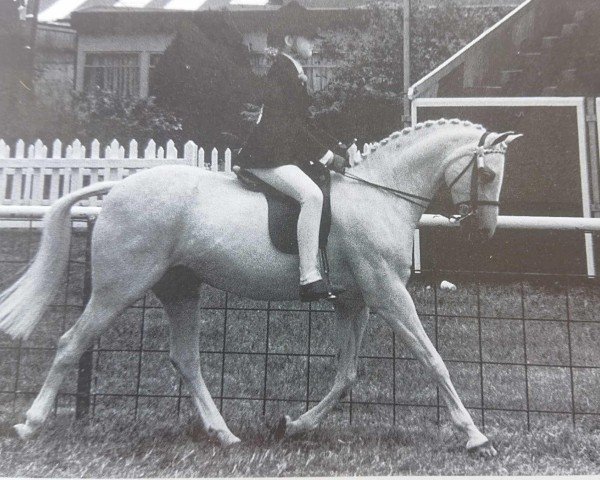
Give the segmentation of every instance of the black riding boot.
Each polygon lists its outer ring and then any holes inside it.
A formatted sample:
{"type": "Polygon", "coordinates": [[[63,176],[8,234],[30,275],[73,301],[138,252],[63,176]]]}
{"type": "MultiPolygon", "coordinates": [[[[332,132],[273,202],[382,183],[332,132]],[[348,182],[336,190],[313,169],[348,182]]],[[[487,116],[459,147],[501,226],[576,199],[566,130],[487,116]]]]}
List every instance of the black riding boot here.
{"type": "Polygon", "coordinates": [[[300,285],[300,301],[305,302],[316,301],[321,299],[334,300],[346,290],[341,287],[332,285],[328,287],[327,283],[322,279],[319,280],[305,285],[300,285]]]}

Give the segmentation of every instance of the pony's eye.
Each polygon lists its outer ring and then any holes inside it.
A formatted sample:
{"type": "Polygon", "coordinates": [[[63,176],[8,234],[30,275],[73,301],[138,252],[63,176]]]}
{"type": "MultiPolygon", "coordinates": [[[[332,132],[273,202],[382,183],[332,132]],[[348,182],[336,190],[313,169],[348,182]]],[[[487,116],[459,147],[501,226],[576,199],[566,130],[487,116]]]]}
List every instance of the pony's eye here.
{"type": "Polygon", "coordinates": [[[478,177],[480,182],[484,184],[488,184],[492,182],[495,178],[496,175],[494,171],[487,167],[482,167],[478,169],[478,177]]]}
{"type": "Polygon", "coordinates": [[[470,210],[470,205],[465,203],[459,205],[458,210],[459,215],[463,217],[469,214],[470,210]]]}

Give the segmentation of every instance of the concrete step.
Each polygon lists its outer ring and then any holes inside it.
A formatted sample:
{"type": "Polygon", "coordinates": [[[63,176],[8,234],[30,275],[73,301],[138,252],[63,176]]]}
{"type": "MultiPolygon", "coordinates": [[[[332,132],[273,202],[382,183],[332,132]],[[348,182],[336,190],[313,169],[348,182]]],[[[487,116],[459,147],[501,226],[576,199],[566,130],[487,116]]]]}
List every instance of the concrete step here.
{"type": "Polygon", "coordinates": [[[500,73],[500,85],[505,86],[510,83],[517,81],[522,77],[524,73],[524,69],[517,69],[513,70],[502,70],[500,73]]]}
{"type": "Polygon", "coordinates": [[[600,64],[600,52],[587,52],[582,55],[576,58],[575,65],[576,63],[577,68],[584,70],[589,69],[596,69],[600,64]]]}
{"type": "Polygon", "coordinates": [[[515,63],[515,67],[523,69],[528,69],[533,67],[540,68],[542,63],[543,57],[542,52],[519,52],[516,59],[515,63]]]}
{"type": "Polygon", "coordinates": [[[553,53],[547,52],[529,52],[518,55],[514,63],[515,69],[520,69],[524,70],[526,78],[529,78],[541,75],[545,77],[556,75],[561,66],[566,69],[572,65],[562,66],[569,61],[559,57],[553,53]],[[559,64],[556,63],[560,60],[559,64]]]}
{"type": "Polygon", "coordinates": [[[566,83],[568,84],[573,83],[577,81],[577,70],[573,68],[572,69],[568,69],[562,70],[559,76],[561,84],[565,84],[566,83]]]}
{"type": "Polygon", "coordinates": [[[574,18],[574,22],[577,23],[582,23],[585,21],[587,16],[586,11],[582,10],[579,10],[575,12],[574,18]]]}
{"type": "Polygon", "coordinates": [[[465,92],[468,96],[485,97],[495,97],[502,96],[504,90],[502,86],[477,86],[473,87],[465,88],[465,92]]]}
{"type": "Polygon", "coordinates": [[[554,47],[561,37],[557,36],[546,36],[542,38],[542,49],[546,51],[552,50],[553,46],[554,47]]]}
{"type": "Polygon", "coordinates": [[[522,52],[529,52],[539,50],[540,45],[539,43],[539,39],[537,39],[532,37],[528,37],[521,41],[521,42],[519,46],[519,51],[522,52]]]}
{"type": "Polygon", "coordinates": [[[551,8],[550,11],[553,12],[549,15],[548,22],[546,32],[547,35],[560,35],[564,24],[572,23],[574,22],[573,15],[573,11],[565,7],[560,0],[555,2],[546,2],[549,3],[554,3],[556,8],[551,8]]]}
{"type": "Polygon", "coordinates": [[[556,96],[558,91],[558,87],[556,86],[546,86],[548,87],[544,87],[542,91],[542,96],[556,96]]]}
{"type": "Polygon", "coordinates": [[[558,93],[561,95],[573,95],[578,93],[582,91],[586,86],[586,82],[584,78],[582,82],[582,80],[577,69],[566,69],[561,72],[558,81],[558,93]]]}
{"type": "Polygon", "coordinates": [[[574,36],[577,32],[579,28],[579,24],[577,23],[568,23],[570,24],[565,24],[562,26],[561,33],[561,37],[570,37],[574,36]]]}

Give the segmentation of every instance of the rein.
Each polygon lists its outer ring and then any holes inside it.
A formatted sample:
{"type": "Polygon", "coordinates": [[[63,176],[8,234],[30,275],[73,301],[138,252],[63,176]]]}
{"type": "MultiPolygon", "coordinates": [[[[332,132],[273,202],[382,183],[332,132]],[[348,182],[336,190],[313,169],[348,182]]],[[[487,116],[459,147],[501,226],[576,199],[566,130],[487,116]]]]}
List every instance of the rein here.
{"type": "Polygon", "coordinates": [[[432,199],[420,196],[379,184],[372,182],[357,176],[353,174],[347,173],[342,174],[348,178],[358,181],[367,185],[380,189],[397,196],[402,199],[408,202],[424,208],[426,208],[432,199]],[[425,204],[419,203],[419,201],[425,202],[425,204]]]}
{"type": "MultiPolygon", "coordinates": [[[[478,147],[469,162],[448,186],[450,190],[472,167],[470,196],[470,200],[458,203],[459,211],[459,216],[450,217],[450,219],[459,222],[474,214],[478,206],[483,205],[499,206],[501,202],[492,200],[480,200],[478,197],[478,181],[480,177],[486,176],[488,182],[493,181],[494,173],[485,167],[483,160],[486,153],[491,153],[495,151],[482,149],[486,140],[490,133],[486,131],[479,140],[478,147]]],[[[350,173],[346,173],[342,174],[346,177],[390,193],[410,203],[423,208],[427,208],[432,199],[407,192],[383,185],[375,183],[350,173]]]]}

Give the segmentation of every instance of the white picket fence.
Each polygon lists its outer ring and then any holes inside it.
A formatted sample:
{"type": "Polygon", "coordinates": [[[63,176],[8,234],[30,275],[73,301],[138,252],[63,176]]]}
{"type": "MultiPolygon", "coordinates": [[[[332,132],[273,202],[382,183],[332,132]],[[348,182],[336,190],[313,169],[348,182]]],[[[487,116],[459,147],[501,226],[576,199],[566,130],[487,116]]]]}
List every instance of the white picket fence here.
{"type": "MultiPolygon", "coordinates": [[[[221,154],[214,148],[208,156],[203,148],[190,141],[185,144],[181,156],[173,141],[169,140],[164,148],[150,140],[140,156],[137,140],[130,140],[128,151],[115,140],[102,149],[97,139],[92,142],[89,150],[78,140],[64,147],[60,140],[54,140],[51,150],[39,140],[29,146],[19,139],[11,153],[11,147],[0,139],[0,205],[49,205],[67,193],[96,182],[122,179],[140,170],[166,164],[180,164],[205,168],[215,171],[231,172],[232,151],[228,148],[221,154]]],[[[102,197],[93,197],[78,203],[85,206],[101,206],[102,197]]]]}
{"type": "MultiPolygon", "coordinates": [[[[96,182],[123,179],[139,170],[166,164],[182,164],[231,173],[232,159],[231,149],[227,148],[221,153],[216,149],[212,149],[208,155],[203,148],[190,141],[185,144],[181,156],[172,140],[168,140],[165,147],[159,146],[151,139],[141,154],[136,140],[130,140],[128,150],[115,140],[103,148],[96,139],[91,144],[89,150],[77,139],[70,145],[64,146],[60,140],[54,140],[51,150],[39,140],[27,146],[23,140],[17,141],[13,151],[4,140],[0,139],[0,205],[29,206],[42,206],[52,204],[59,198],[70,192],[96,182]]],[[[99,206],[102,202],[102,197],[93,197],[82,201],[77,205],[88,206],[99,206]]],[[[351,165],[360,162],[361,155],[354,144],[350,156],[351,165]]],[[[365,144],[362,152],[363,156],[378,145],[365,144]]]]}

